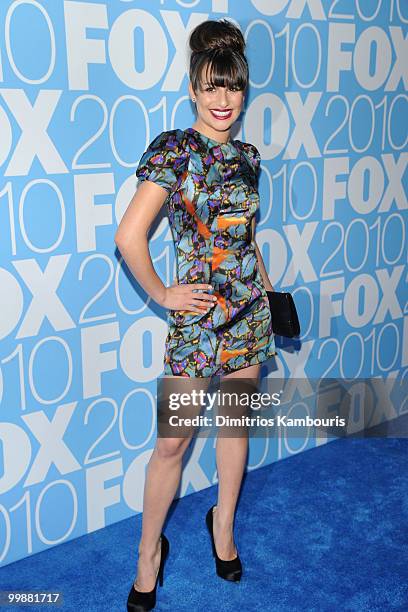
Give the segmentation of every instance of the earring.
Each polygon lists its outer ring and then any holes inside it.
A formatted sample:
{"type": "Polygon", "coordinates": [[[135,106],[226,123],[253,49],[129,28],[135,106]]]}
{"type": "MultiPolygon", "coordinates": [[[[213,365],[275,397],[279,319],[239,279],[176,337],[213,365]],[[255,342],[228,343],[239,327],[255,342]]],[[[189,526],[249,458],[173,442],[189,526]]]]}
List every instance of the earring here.
{"type": "Polygon", "coordinates": [[[196,98],[192,98],[192,100],[195,104],[196,101],[196,98]]]}

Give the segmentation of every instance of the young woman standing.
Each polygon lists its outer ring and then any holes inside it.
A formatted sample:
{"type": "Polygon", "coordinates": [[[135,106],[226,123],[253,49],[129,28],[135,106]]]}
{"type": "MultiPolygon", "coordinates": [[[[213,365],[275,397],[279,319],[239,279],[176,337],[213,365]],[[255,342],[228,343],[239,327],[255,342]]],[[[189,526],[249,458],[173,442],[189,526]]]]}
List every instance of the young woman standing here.
{"type": "MultiPolygon", "coordinates": [[[[114,240],[133,275],[148,294],[167,310],[168,332],[165,345],[164,378],[184,377],[208,382],[215,375],[227,379],[239,377],[258,380],[261,364],[276,353],[269,305],[266,290],[273,291],[255,238],[255,213],[259,206],[257,184],[261,156],[254,145],[229,138],[231,128],[242,112],[249,77],[243,35],[237,27],[227,20],[203,22],[193,30],[189,39],[191,49],[189,94],[196,107],[197,117],[194,126],[162,132],[154,139],[143,155],[136,173],[140,184],[121,221],[114,240]],[[147,232],[165,201],[176,250],[177,282],[166,288],[152,266],[148,245],[147,232]]],[[[155,606],[157,580],[162,584],[164,564],[169,552],[169,542],[161,529],[180,481],[182,458],[191,438],[163,438],[158,438],[149,463],[145,482],[142,533],[139,545],[138,572],[128,597],[128,612],[151,610],[155,606]]],[[[234,514],[247,457],[248,437],[217,437],[216,458],[219,484],[217,505],[209,509],[206,518],[218,575],[227,580],[240,580],[242,567],[233,536],[234,514]]]]}

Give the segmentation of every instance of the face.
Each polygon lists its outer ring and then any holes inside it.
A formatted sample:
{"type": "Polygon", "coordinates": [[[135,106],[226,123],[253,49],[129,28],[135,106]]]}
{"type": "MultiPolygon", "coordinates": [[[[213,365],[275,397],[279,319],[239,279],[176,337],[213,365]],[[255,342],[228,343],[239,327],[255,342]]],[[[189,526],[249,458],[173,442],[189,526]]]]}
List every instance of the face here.
{"type": "Polygon", "coordinates": [[[195,128],[210,137],[220,141],[227,141],[231,127],[240,115],[243,105],[245,92],[242,90],[230,89],[226,87],[212,87],[206,80],[205,67],[203,68],[200,87],[195,93],[190,82],[189,87],[189,92],[192,99],[196,98],[197,119],[195,123],[195,128]]]}

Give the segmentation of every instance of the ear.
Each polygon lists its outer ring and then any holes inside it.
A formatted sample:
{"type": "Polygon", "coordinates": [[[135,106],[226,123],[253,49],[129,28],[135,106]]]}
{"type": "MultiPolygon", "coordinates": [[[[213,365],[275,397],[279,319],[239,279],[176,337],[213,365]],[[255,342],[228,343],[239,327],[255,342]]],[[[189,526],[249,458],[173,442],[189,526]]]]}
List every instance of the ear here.
{"type": "Polygon", "coordinates": [[[244,91],[243,94],[241,109],[241,112],[244,112],[246,107],[247,97],[246,91],[244,91]]]}
{"type": "Polygon", "coordinates": [[[190,98],[194,98],[196,97],[192,86],[191,82],[190,80],[188,87],[189,94],[190,98]]]}

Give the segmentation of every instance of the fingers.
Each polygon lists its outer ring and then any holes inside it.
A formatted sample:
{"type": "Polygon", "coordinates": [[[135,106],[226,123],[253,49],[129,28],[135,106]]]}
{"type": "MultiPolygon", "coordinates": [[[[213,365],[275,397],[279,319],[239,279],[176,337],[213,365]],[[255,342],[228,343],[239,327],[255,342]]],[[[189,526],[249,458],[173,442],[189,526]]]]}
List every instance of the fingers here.
{"type": "Polygon", "coordinates": [[[205,301],[202,305],[194,302],[190,304],[191,309],[195,312],[201,313],[205,311],[209,311],[215,306],[215,302],[211,303],[205,303],[205,301]]]}
{"type": "Polygon", "coordinates": [[[190,299],[194,302],[198,301],[199,302],[204,302],[206,306],[208,302],[211,304],[216,302],[217,300],[216,296],[209,294],[207,294],[203,293],[198,296],[195,294],[192,295],[190,299]]]}
{"type": "Polygon", "coordinates": [[[187,306],[180,309],[182,311],[193,312],[201,314],[204,312],[209,311],[217,302],[217,297],[205,291],[207,291],[214,288],[212,286],[204,283],[182,283],[178,285],[178,289],[183,295],[185,301],[187,301],[187,306]]]}
{"type": "Polygon", "coordinates": [[[186,312],[188,313],[193,312],[199,314],[204,314],[210,310],[210,308],[207,309],[197,308],[193,306],[191,306],[191,307],[178,310],[178,312],[182,312],[180,313],[186,312]]]}
{"type": "Polygon", "coordinates": [[[206,290],[208,291],[213,289],[212,285],[201,283],[183,283],[178,286],[184,291],[203,292],[206,290]]]}
{"type": "Polygon", "coordinates": [[[192,289],[192,293],[190,297],[190,303],[195,305],[202,309],[207,309],[212,307],[217,301],[217,296],[204,292],[195,293],[195,289],[192,289]]]}
{"type": "Polygon", "coordinates": [[[210,311],[214,307],[216,303],[216,297],[214,301],[213,298],[214,296],[210,296],[210,300],[203,300],[199,298],[192,298],[190,303],[189,303],[188,307],[195,312],[201,313],[210,311]]]}

